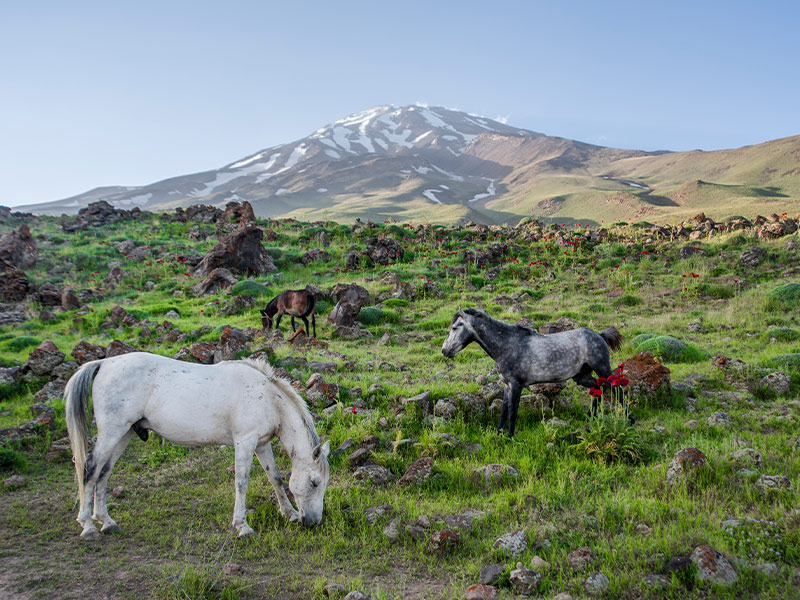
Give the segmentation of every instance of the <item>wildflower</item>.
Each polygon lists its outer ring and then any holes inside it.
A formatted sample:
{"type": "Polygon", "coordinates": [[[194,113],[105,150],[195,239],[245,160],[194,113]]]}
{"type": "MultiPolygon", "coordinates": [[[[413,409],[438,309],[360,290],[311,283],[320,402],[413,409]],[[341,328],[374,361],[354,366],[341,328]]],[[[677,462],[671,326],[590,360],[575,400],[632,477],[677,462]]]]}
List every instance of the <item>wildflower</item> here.
{"type": "Polygon", "coordinates": [[[602,396],[602,390],[598,388],[590,388],[589,392],[592,397],[597,397],[602,396]]]}
{"type": "Polygon", "coordinates": [[[598,386],[602,386],[606,384],[607,382],[607,378],[600,377],[596,379],[596,381],[598,386]]]}
{"type": "Polygon", "coordinates": [[[351,407],[352,414],[357,414],[357,408],[355,407],[351,407]]]}

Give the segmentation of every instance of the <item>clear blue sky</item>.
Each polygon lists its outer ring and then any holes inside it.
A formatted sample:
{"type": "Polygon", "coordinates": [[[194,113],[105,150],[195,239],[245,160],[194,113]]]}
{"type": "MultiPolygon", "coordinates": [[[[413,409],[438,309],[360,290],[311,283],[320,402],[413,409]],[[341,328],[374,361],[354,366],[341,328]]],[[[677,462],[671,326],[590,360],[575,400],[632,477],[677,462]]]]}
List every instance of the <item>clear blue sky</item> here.
{"type": "Polygon", "coordinates": [[[718,149],[746,145],[800,133],[800,46],[797,40],[800,2],[699,0],[652,3],[645,1],[403,1],[205,2],[199,1],[69,2],[0,0],[0,204],[10,205],[57,200],[102,185],[142,185],[172,176],[219,167],[260,149],[301,138],[329,122],[374,105],[422,102],[505,119],[510,125],[602,145],[649,150],[718,149]]]}

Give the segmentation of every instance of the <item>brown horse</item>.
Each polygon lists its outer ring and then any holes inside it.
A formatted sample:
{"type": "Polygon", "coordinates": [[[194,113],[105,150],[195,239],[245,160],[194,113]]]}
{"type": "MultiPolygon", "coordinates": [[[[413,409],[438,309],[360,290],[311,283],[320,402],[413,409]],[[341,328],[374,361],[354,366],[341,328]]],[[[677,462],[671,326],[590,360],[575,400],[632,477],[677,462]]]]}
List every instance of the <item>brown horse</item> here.
{"type": "Polygon", "coordinates": [[[316,339],[316,329],[314,312],[315,298],[312,293],[305,290],[288,290],[273,298],[261,312],[262,327],[268,331],[273,325],[273,320],[276,314],[275,328],[279,329],[281,317],[285,314],[291,315],[291,330],[295,330],[294,316],[300,318],[305,323],[306,334],[310,335],[308,317],[310,313],[314,336],[316,339]]]}

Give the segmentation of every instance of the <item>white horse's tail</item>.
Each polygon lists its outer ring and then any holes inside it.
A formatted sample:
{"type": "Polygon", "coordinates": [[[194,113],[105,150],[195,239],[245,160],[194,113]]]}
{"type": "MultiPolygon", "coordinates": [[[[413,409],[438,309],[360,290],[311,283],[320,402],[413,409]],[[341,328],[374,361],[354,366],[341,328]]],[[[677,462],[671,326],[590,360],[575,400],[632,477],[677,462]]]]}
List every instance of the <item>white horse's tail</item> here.
{"type": "Polygon", "coordinates": [[[87,460],[88,438],[88,423],[87,416],[88,400],[92,384],[92,380],[102,361],[98,360],[86,363],[70,378],[65,388],[65,414],[67,429],[77,477],[79,498],[83,498],[84,488],[84,466],[87,460]]]}

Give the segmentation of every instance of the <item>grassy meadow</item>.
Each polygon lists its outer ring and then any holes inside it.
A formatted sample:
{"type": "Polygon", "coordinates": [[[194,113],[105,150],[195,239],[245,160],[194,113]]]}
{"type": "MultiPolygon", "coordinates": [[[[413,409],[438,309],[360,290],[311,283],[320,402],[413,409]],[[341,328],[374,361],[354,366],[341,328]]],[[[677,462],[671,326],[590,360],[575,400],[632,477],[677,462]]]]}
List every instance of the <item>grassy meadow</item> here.
{"type": "MultiPolygon", "coordinates": [[[[333,222],[259,221],[278,235],[266,244],[279,272],[253,279],[268,289],[242,285],[233,290],[259,294],[253,308],[226,315],[232,291],[196,298],[189,291],[199,280],[179,257],[208,251],[217,239],[199,240],[189,232],[214,233],[216,225],[174,223],[149,213],[142,218],[66,235],[54,217],[30,221],[40,258],[25,274],[37,287],[45,282],[98,291],[102,298],[87,304],[88,310],[57,312],[49,323],[37,318],[0,328],[2,366],[21,365],[40,342],[51,339],[66,356],[81,339],[104,346],[115,339],[167,357],[194,341],[218,341],[221,326],[260,328],[259,309],[276,293],[312,284],[324,290],[342,281],[367,287],[374,302],[360,317],[372,337],[353,341],[336,338],[325,319],[333,303],[317,303],[317,334],[329,347],[298,348],[257,335],[248,351],[271,348],[271,359],[304,383],[313,372],[284,358],[337,362],[338,371],[323,378],[340,386],[339,409],[326,414],[312,403],[318,433],[335,448],[352,439],[354,447],[332,458],[323,523],[309,530],[287,522],[278,511],[268,481],[255,460],[247,500],[255,536],[240,541],[229,528],[234,499],[233,449],[226,447],[182,448],[153,436],[146,443],[134,438],[112,474],[109,488],[122,487],[108,508],[123,530],[90,544],[80,539],[73,467],[67,457],[53,457],[50,446],[65,436],[63,401],[55,401],[56,425],[24,443],[0,447],[2,477],[25,476],[24,486],[0,488],[0,596],[27,598],[322,598],[331,582],[378,598],[460,599],[484,566],[497,562],[507,567],[499,582],[500,598],[518,597],[507,577],[518,562],[529,569],[535,555],[548,562],[535,597],[552,598],[563,591],[581,599],[585,577],[598,570],[610,579],[603,598],[793,598],[800,583],[800,322],[800,296],[773,290],[800,281],[800,260],[786,239],[766,240],[736,232],[690,243],[707,253],[679,260],[681,244],[652,240],[646,226],[620,226],[592,243],[575,227],[558,243],[557,230],[545,227],[543,240],[526,242],[520,229],[496,227],[482,234],[473,229],[379,223],[358,231],[333,222]],[[498,414],[488,401],[467,405],[458,394],[484,395],[484,387],[496,381],[492,361],[474,343],[450,362],[439,352],[457,307],[480,307],[501,320],[543,325],[564,316],[595,331],[614,324],[626,339],[611,361],[622,362],[637,352],[637,335],[672,336],[689,345],[692,352],[662,359],[678,388],[631,400],[637,423],[630,429],[613,405],[594,418],[586,415],[591,396],[571,382],[553,403],[524,396],[513,440],[496,433],[498,414]],[[416,458],[433,456],[433,476],[420,486],[378,485],[355,479],[346,455],[366,443],[373,449],[371,458],[399,478],[416,458]],[[705,543],[733,560],[739,580],[728,588],[701,582],[693,568],[668,573],[664,566],[705,543]],[[395,239],[406,249],[402,262],[345,270],[344,256],[380,233],[395,239]],[[117,304],[141,320],[159,323],[168,319],[189,338],[181,343],[142,334],[141,327],[107,328],[103,321],[117,304]],[[668,487],[664,477],[674,453],[689,446],[702,450],[712,467],[684,483],[668,487]],[[444,518],[469,514],[475,519],[460,530],[460,543],[448,553],[432,552],[428,538],[446,525],[444,518]],[[452,417],[426,416],[416,404],[401,400],[430,390],[433,402],[450,397],[458,407],[452,417]],[[513,559],[493,546],[498,537],[516,529],[526,533],[528,549],[513,559]],[[742,475],[729,454],[741,446],[756,449],[764,458],[756,473],[742,475]],[[492,463],[512,465],[520,474],[487,484],[473,476],[473,470],[492,463]],[[498,243],[506,248],[498,264],[484,265],[463,261],[464,250],[479,250],[498,243]],[[793,377],[790,391],[780,395],[759,383],[765,372],[779,368],[793,377]],[[430,526],[391,541],[382,530],[395,518],[430,526]],[[152,257],[136,262],[120,254],[114,245],[127,239],[152,248],[152,257]],[[586,545],[598,556],[585,573],[570,568],[566,556],[586,545]],[[299,257],[320,245],[319,234],[330,235],[329,261],[301,264],[299,257]],[[383,274],[388,270],[417,288],[412,297],[378,300],[397,291],[383,274]],[[759,474],[788,476],[791,489],[763,492],[756,484],[759,474]],[[750,367],[733,375],[711,364],[717,354],[739,359],[750,367]],[[740,265],[740,253],[757,244],[768,256],[757,268],[740,265]],[[119,286],[105,285],[111,261],[120,261],[125,277],[119,286]],[[389,504],[393,511],[369,524],[364,509],[389,504]],[[726,428],[706,423],[718,411],[733,419],[726,428]],[[758,520],[733,530],[722,525],[727,519],[758,520]],[[601,440],[600,451],[590,451],[588,442],[601,440]],[[659,588],[646,577],[664,575],[659,588]]],[[[41,380],[0,386],[0,428],[13,427],[31,418],[29,407],[41,380]]],[[[273,443],[279,467],[285,472],[291,465],[277,440],[273,443]]]]}

